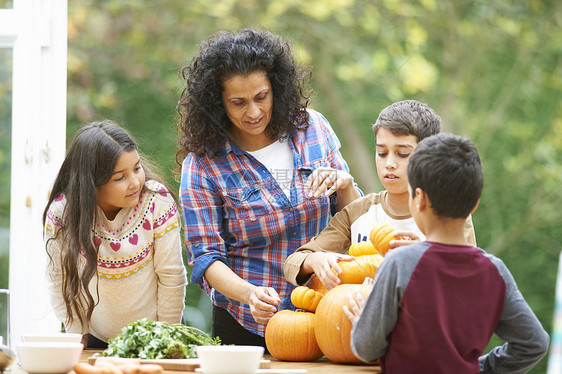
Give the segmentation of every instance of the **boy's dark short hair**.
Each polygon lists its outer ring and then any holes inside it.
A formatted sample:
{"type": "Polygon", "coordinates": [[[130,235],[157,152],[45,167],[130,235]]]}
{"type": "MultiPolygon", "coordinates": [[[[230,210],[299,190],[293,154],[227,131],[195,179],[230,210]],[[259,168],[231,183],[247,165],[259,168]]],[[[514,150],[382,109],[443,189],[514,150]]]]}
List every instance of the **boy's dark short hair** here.
{"type": "Polygon", "coordinates": [[[385,128],[397,135],[415,135],[418,142],[427,137],[441,132],[441,119],[430,107],[423,103],[413,100],[403,100],[405,101],[395,102],[381,111],[375,123],[372,127],[376,138],[379,128],[385,128]]]}
{"type": "Polygon", "coordinates": [[[476,205],[483,189],[483,178],[481,162],[476,147],[472,141],[449,133],[441,133],[429,137],[420,142],[410,156],[407,167],[408,180],[414,196],[416,187],[422,189],[428,196],[435,214],[442,217],[459,218],[466,218],[476,205]]]}

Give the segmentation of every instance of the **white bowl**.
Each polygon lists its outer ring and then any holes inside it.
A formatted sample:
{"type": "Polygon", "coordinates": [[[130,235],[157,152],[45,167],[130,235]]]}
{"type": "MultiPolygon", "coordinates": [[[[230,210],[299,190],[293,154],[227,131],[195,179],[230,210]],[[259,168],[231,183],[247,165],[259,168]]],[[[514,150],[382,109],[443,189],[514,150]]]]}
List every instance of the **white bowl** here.
{"type": "Polygon", "coordinates": [[[66,373],[73,369],[74,365],[79,362],[83,348],[83,344],[79,343],[65,342],[23,342],[16,345],[17,353],[17,358],[22,369],[30,373],[66,373]]]}
{"type": "Polygon", "coordinates": [[[264,348],[260,346],[228,345],[204,345],[195,347],[200,363],[201,371],[205,374],[254,374],[258,369],[264,352],[264,348]]]}
{"type": "Polygon", "coordinates": [[[76,333],[48,332],[39,332],[37,333],[28,333],[20,335],[23,342],[69,342],[80,343],[83,335],[76,333]]]}

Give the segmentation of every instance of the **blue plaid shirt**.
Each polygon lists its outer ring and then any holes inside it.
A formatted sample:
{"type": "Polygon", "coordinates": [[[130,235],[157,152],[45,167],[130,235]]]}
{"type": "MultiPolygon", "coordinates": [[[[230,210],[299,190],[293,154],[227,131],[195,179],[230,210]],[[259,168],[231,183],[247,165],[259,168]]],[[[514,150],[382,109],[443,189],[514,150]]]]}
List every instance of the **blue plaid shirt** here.
{"type": "Polygon", "coordinates": [[[290,294],[294,287],[285,280],[283,274],[283,265],[286,258],[302,245],[306,243],[326,226],[330,217],[330,199],[325,197],[309,198],[305,195],[304,185],[308,177],[316,168],[323,166],[350,172],[339,150],[340,143],[327,120],[320,113],[309,109],[310,125],[305,131],[298,131],[290,137],[288,142],[293,154],[294,170],[291,182],[289,199],[269,170],[252,156],[228,141],[220,154],[211,159],[190,153],[183,162],[180,190],[180,200],[185,226],[185,242],[188,255],[189,265],[193,267],[191,281],[201,285],[214,304],[229,311],[240,324],[249,331],[263,336],[266,325],[256,323],[251,314],[249,306],[228,298],[211,288],[204,278],[205,271],[215,261],[221,261],[226,264],[241,278],[257,286],[273,287],[278,293],[282,301],[277,310],[293,308],[290,301],[290,294]]]}

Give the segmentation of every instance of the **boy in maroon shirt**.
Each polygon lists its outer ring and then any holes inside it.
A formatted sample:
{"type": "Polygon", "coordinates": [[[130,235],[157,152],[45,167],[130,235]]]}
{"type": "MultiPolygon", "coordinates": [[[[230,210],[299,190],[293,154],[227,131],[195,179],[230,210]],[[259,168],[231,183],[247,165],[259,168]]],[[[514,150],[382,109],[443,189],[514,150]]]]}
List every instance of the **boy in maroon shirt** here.
{"type": "Polygon", "coordinates": [[[354,355],[367,362],[372,362],[381,357],[382,373],[456,373],[526,373],[547,353],[549,337],[523,297],[509,271],[500,259],[468,244],[463,234],[465,218],[477,208],[483,185],[481,164],[476,148],[471,141],[451,134],[441,133],[422,140],[412,154],[407,167],[410,211],[420,229],[426,236],[426,241],[389,251],[376,275],[374,289],[364,303],[360,295],[349,296],[350,308],[343,307],[353,324],[351,343],[354,355]],[[507,342],[482,355],[493,333],[507,342]]]}

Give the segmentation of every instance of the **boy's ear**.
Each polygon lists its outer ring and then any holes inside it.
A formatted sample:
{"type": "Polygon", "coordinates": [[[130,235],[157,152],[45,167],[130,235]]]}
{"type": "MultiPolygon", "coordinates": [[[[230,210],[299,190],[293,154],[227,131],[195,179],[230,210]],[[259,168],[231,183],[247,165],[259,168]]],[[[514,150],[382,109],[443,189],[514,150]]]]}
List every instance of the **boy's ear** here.
{"type": "Polygon", "coordinates": [[[475,212],[479,205],[480,199],[478,199],[475,205],[471,211],[470,214],[473,214],[475,212]]]}
{"type": "Polygon", "coordinates": [[[420,188],[418,186],[415,190],[415,204],[418,211],[423,211],[427,207],[429,203],[427,194],[420,188]]]}

